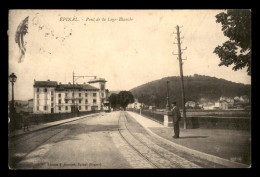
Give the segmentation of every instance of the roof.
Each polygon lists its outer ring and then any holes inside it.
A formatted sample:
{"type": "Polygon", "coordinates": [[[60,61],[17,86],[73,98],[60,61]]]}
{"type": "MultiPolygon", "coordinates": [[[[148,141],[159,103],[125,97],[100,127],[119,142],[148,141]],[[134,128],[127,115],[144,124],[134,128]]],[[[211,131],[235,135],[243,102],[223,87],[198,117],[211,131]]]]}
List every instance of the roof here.
{"type": "MultiPolygon", "coordinates": [[[[55,81],[51,81],[47,80],[49,81],[35,81],[34,83],[34,87],[55,87],[55,90],[70,90],[74,89],[81,90],[94,90],[96,91],[100,89],[98,88],[97,88],[88,84],[74,84],[74,87],[73,84],[57,84],[57,82],[55,81]]],[[[105,79],[104,81],[106,82],[105,79]]]]}
{"type": "Polygon", "coordinates": [[[98,79],[93,79],[87,82],[90,83],[103,82],[108,82],[103,78],[96,78],[98,79]]]}
{"type": "Polygon", "coordinates": [[[34,83],[34,87],[56,87],[57,86],[57,82],[55,81],[35,81],[34,83]]]}
{"type": "Polygon", "coordinates": [[[72,90],[73,88],[79,90],[99,90],[99,89],[88,84],[74,84],[74,86],[71,84],[61,84],[57,85],[57,86],[55,90],[59,91],[66,90],[72,90]]]}

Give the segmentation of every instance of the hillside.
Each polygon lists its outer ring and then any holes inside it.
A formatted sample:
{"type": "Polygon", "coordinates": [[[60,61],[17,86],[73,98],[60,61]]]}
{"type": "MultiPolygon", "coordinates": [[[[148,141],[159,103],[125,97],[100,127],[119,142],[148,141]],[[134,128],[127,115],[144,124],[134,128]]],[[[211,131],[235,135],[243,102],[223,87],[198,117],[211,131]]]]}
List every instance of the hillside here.
{"type": "MultiPolygon", "coordinates": [[[[222,79],[220,79],[213,77],[205,76],[194,74],[194,76],[185,76],[184,81],[185,93],[186,101],[193,101],[200,102],[201,99],[211,101],[217,101],[221,96],[230,97],[240,96],[245,95],[250,96],[251,85],[247,85],[233,82],[222,79]]],[[[133,94],[135,98],[138,98],[139,102],[142,102],[148,105],[154,105],[161,108],[164,108],[166,104],[167,91],[166,86],[166,81],[169,80],[169,88],[170,102],[175,101],[180,104],[181,102],[181,92],[180,77],[175,76],[171,77],[168,77],[153,81],[134,88],[130,90],[133,94]]]]}

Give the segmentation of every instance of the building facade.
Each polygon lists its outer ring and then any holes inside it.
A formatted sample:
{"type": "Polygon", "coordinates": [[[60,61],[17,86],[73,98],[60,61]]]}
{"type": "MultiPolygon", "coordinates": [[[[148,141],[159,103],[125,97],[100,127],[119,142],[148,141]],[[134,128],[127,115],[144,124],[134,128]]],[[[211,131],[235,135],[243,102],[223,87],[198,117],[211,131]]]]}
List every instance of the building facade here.
{"type": "Polygon", "coordinates": [[[99,110],[103,110],[103,105],[106,100],[107,96],[107,92],[105,86],[106,80],[102,78],[94,79],[89,81],[87,85],[86,83],[80,84],[74,84],[74,85],[70,83],[66,84],[59,83],[59,84],[55,81],[35,81],[34,84],[33,113],[39,114],[46,113],[69,113],[75,111],[84,111],[99,110]]]}

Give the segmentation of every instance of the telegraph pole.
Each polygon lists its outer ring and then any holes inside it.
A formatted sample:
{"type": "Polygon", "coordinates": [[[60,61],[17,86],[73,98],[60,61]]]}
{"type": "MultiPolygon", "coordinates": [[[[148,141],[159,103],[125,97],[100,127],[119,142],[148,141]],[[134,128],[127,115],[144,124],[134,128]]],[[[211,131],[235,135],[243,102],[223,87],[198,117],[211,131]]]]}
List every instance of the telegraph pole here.
{"type": "Polygon", "coordinates": [[[184,129],[186,129],[186,115],[185,100],[184,86],[183,75],[183,64],[182,59],[183,61],[182,56],[182,50],[186,50],[188,48],[182,49],[181,50],[180,34],[179,27],[178,24],[176,28],[177,30],[177,38],[178,52],[178,56],[180,71],[181,83],[181,87],[182,101],[183,113],[184,125],[184,129]]]}

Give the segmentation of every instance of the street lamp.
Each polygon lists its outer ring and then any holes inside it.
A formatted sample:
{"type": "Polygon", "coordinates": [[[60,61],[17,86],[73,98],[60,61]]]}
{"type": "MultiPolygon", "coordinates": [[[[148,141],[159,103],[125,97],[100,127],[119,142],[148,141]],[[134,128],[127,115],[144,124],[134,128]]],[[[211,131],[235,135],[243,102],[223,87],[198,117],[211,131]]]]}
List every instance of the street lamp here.
{"type": "Polygon", "coordinates": [[[13,89],[14,85],[14,81],[15,83],[17,79],[17,77],[13,72],[9,77],[9,79],[12,84],[12,99],[11,112],[10,110],[11,116],[11,120],[10,121],[11,123],[15,121],[14,118],[15,111],[14,102],[14,87],[13,89]]]}

